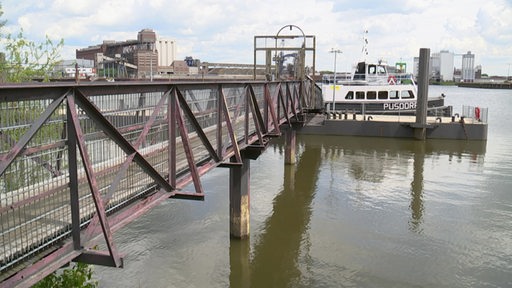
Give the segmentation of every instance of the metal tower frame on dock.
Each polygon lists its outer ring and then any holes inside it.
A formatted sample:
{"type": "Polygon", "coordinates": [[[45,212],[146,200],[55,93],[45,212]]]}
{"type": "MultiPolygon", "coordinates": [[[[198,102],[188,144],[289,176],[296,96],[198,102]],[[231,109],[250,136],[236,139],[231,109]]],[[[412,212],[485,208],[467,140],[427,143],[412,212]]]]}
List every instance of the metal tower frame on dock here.
{"type": "Polygon", "coordinates": [[[316,38],[312,35],[305,35],[301,28],[295,25],[286,25],[279,30],[276,35],[272,35],[254,36],[254,69],[253,76],[255,81],[256,77],[257,53],[259,51],[265,51],[265,58],[266,74],[269,79],[267,80],[277,80],[281,77],[278,65],[280,59],[279,52],[296,52],[297,56],[296,67],[296,73],[295,73],[297,80],[304,80],[307,74],[306,71],[306,52],[312,52],[312,75],[314,79],[315,73],[316,45],[316,38]],[[278,47],[279,40],[288,40],[299,39],[303,39],[301,46],[288,46],[278,47]],[[285,28],[289,28],[290,32],[294,27],[302,33],[298,35],[279,35],[285,28]],[[275,56],[272,58],[272,52],[275,52],[275,56]],[[273,44],[275,46],[269,46],[273,44]]]}

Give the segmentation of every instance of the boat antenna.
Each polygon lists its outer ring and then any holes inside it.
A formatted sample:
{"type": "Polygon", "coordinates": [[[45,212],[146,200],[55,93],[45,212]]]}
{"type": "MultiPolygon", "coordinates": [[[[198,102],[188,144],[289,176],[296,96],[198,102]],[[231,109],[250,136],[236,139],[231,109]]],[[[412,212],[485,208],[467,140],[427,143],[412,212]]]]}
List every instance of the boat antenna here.
{"type": "Polygon", "coordinates": [[[363,47],[361,52],[362,52],[364,56],[364,60],[366,63],[366,56],[368,56],[368,39],[367,37],[368,31],[366,28],[363,32],[363,47]]]}

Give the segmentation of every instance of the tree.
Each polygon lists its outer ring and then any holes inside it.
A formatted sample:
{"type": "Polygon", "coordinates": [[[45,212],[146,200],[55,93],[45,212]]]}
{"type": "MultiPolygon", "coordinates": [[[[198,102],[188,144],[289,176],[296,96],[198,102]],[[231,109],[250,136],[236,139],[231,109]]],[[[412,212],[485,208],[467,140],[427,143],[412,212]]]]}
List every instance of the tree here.
{"type": "MultiPolygon", "coordinates": [[[[37,78],[44,81],[48,81],[55,66],[60,61],[60,51],[65,43],[63,39],[55,43],[46,35],[44,42],[40,43],[25,39],[22,28],[18,34],[7,34],[3,40],[4,44],[4,52],[0,61],[0,82],[14,82],[18,83],[23,82],[30,81],[37,78]]],[[[0,29],[5,25],[6,21],[0,21],[0,29]]],[[[0,17],[4,14],[0,4],[0,17]]],[[[0,32],[0,38],[4,37],[0,32]]]]}

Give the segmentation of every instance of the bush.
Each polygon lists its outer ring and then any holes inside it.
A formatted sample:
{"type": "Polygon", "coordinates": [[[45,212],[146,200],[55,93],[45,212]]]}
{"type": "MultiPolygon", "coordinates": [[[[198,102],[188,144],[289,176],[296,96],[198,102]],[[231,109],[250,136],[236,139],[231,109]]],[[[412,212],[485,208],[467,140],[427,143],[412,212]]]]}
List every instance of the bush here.
{"type": "Polygon", "coordinates": [[[98,285],[97,281],[92,281],[92,269],[89,265],[82,263],[75,263],[75,265],[71,268],[63,270],[62,273],[55,272],[49,275],[32,287],[35,288],[69,288],[71,287],[76,288],[80,287],[87,288],[94,288],[98,285]]]}

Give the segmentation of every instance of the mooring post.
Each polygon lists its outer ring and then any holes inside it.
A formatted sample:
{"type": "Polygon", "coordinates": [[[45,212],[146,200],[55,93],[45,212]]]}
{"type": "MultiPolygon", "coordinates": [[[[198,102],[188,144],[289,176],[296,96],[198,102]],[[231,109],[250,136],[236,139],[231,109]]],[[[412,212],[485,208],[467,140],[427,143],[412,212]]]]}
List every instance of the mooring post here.
{"type": "Polygon", "coordinates": [[[296,162],[296,133],[295,129],[292,128],[294,127],[289,127],[289,128],[285,130],[286,137],[285,150],[285,164],[295,164],[296,162]]]}
{"type": "MultiPolygon", "coordinates": [[[[230,236],[236,238],[248,238],[250,231],[250,159],[242,155],[242,165],[236,165],[230,168],[230,214],[230,236]]],[[[231,160],[235,162],[236,158],[231,160]]]]}
{"type": "Polygon", "coordinates": [[[420,51],[419,63],[418,86],[418,94],[416,109],[416,119],[414,131],[414,135],[416,139],[421,140],[426,140],[426,133],[428,97],[429,73],[430,52],[430,48],[421,48],[420,51]]]}

